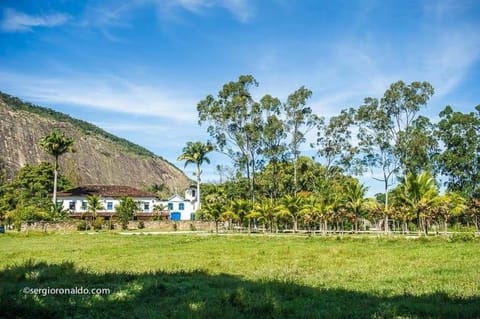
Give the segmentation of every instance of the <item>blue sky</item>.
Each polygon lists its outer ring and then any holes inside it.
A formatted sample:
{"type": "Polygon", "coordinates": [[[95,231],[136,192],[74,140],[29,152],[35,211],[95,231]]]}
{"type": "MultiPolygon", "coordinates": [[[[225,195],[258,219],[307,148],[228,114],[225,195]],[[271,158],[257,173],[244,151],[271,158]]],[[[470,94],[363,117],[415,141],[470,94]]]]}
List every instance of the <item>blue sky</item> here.
{"type": "MultiPolygon", "coordinates": [[[[437,90],[423,114],[435,118],[447,103],[465,112],[480,103],[480,1],[348,1],[158,0],[88,1],[60,0],[1,0],[0,7],[0,90],[88,121],[151,150],[183,168],[176,160],[186,142],[192,140],[207,140],[206,128],[197,126],[196,104],[208,94],[216,94],[223,84],[243,74],[252,74],[261,83],[254,95],[272,94],[283,100],[302,84],[314,91],[310,104],[315,113],[328,117],[337,114],[342,108],[359,106],[366,96],[380,97],[391,82],[429,81],[437,90]]],[[[211,156],[213,164],[205,168],[205,180],[218,180],[215,164],[228,164],[228,160],[218,154],[211,156]]],[[[369,186],[371,194],[381,189],[381,184],[366,176],[361,179],[369,186]]]]}

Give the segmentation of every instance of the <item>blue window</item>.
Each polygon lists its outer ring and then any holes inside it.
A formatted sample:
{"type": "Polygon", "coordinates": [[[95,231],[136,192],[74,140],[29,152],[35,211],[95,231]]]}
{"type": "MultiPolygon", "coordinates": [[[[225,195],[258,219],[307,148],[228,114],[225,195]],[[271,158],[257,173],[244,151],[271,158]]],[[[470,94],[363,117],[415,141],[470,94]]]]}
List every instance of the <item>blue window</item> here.
{"type": "Polygon", "coordinates": [[[149,211],[149,202],[144,202],[144,211],[149,211]]]}
{"type": "Polygon", "coordinates": [[[73,211],[75,211],[75,201],[70,201],[69,205],[69,209],[73,211]]]}
{"type": "Polygon", "coordinates": [[[82,201],[81,209],[83,210],[87,210],[87,201],[82,201]]]}
{"type": "Polygon", "coordinates": [[[184,207],[184,203],[179,203],[179,210],[184,210],[185,208],[184,207]]]}
{"type": "Polygon", "coordinates": [[[107,201],[107,210],[113,210],[113,202],[109,201],[108,203],[107,201]]]}
{"type": "Polygon", "coordinates": [[[168,208],[169,210],[173,210],[174,208],[173,207],[173,203],[168,203],[168,208]]]}

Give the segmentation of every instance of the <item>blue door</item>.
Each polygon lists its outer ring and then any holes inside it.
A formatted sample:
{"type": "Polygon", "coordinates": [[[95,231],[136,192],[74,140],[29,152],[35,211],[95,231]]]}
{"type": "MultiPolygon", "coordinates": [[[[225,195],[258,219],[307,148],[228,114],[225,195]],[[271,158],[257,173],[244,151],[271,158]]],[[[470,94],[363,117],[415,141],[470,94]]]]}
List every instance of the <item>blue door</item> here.
{"type": "Polygon", "coordinates": [[[179,221],[181,218],[181,213],[179,212],[172,212],[171,215],[171,220],[174,221],[179,221]]]}

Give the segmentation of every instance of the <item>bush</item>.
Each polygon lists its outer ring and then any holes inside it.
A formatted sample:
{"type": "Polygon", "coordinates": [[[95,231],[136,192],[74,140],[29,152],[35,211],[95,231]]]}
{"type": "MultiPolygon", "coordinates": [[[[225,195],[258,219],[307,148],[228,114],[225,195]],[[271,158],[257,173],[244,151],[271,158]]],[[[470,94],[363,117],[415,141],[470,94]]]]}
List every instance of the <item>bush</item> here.
{"type": "Polygon", "coordinates": [[[449,236],[448,241],[451,242],[470,242],[475,240],[475,236],[474,233],[454,233],[453,235],[449,236]]]}
{"type": "Polygon", "coordinates": [[[138,229],[144,229],[145,227],[143,220],[142,222],[141,220],[138,224],[138,229]]]}
{"type": "Polygon", "coordinates": [[[177,223],[174,222],[172,225],[173,230],[176,231],[178,230],[178,226],[177,223]]]}
{"type": "Polygon", "coordinates": [[[190,225],[190,231],[196,231],[196,228],[194,224],[192,223],[190,223],[189,227],[190,225]]]}
{"type": "Polygon", "coordinates": [[[103,218],[101,217],[97,217],[93,223],[92,224],[94,230],[101,230],[103,225],[103,218]]]}
{"type": "Polygon", "coordinates": [[[77,230],[79,231],[83,231],[91,229],[90,228],[90,227],[85,220],[82,220],[77,226],[77,230]]]}

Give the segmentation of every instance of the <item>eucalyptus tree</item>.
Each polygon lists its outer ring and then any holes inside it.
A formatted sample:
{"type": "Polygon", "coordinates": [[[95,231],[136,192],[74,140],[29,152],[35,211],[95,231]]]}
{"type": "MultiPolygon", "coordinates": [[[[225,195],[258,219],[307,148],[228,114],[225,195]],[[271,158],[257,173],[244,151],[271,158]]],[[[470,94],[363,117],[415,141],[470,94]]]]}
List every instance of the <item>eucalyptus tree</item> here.
{"type": "Polygon", "coordinates": [[[285,140],[287,136],[287,132],[285,122],[280,118],[281,104],[280,100],[267,95],[261,99],[262,108],[266,111],[266,117],[263,129],[263,134],[262,139],[263,143],[262,154],[271,166],[271,177],[272,192],[271,196],[275,201],[279,196],[279,162],[286,158],[286,154],[287,146],[285,140]]]}
{"type": "Polygon", "coordinates": [[[327,124],[323,118],[317,118],[316,124],[317,132],[317,136],[316,145],[312,144],[311,146],[317,148],[317,152],[320,157],[324,159],[326,169],[325,171],[328,176],[333,166],[341,167],[347,169],[354,168],[354,155],[356,155],[358,150],[353,144],[352,139],[352,130],[355,120],[355,110],[351,108],[342,110],[338,116],[334,116],[329,119],[327,124]]]}
{"type": "Polygon", "coordinates": [[[204,144],[204,143],[198,141],[196,142],[187,142],[186,146],[184,147],[181,155],[176,159],[180,161],[185,161],[185,168],[188,164],[192,164],[196,165],[196,173],[195,173],[197,180],[197,192],[198,204],[197,209],[201,209],[201,200],[200,193],[201,175],[202,173],[201,166],[204,162],[210,164],[210,159],[206,156],[209,152],[213,151],[214,147],[209,143],[204,144]]]}
{"type": "Polygon", "coordinates": [[[317,117],[313,115],[311,108],[306,105],[308,99],[312,96],[312,91],[302,86],[294,92],[288,96],[287,102],[284,104],[285,118],[288,130],[290,133],[290,142],[288,146],[290,152],[293,157],[293,173],[294,177],[293,184],[293,190],[294,194],[298,191],[297,182],[297,161],[301,153],[300,150],[301,145],[306,142],[306,135],[311,128],[313,127],[317,117]]]}
{"type": "Polygon", "coordinates": [[[58,176],[59,158],[62,155],[70,151],[72,151],[73,139],[69,137],[67,137],[61,132],[57,129],[54,129],[50,134],[40,139],[40,143],[41,147],[49,154],[53,156],[55,160],[54,169],[54,176],[53,195],[52,200],[54,205],[56,206],[57,180],[58,176]]]}
{"type": "Polygon", "coordinates": [[[438,157],[438,164],[439,172],[448,178],[446,185],[449,190],[459,192],[469,199],[480,198],[480,105],[477,105],[476,112],[464,113],[455,111],[448,105],[440,114],[440,119],[436,133],[443,144],[443,148],[438,157]]]}
{"type": "MultiPolygon", "coordinates": [[[[362,164],[373,171],[377,169],[381,170],[382,176],[376,179],[383,182],[385,198],[385,210],[388,211],[389,202],[388,197],[389,188],[392,186],[394,177],[401,172],[406,177],[407,172],[412,172],[412,164],[409,160],[409,150],[414,144],[414,135],[408,134],[418,117],[418,113],[434,93],[433,87],[427,82],[413,82],[408,85],[401,80],[390,85],[381,99],[369,97],[364,100],[364,104],[356,111],[356,121],[358,125],[358,137],[362,164]]],[[[388,232],[388,214],[385,214],[385,231],[388,232]]]]}

